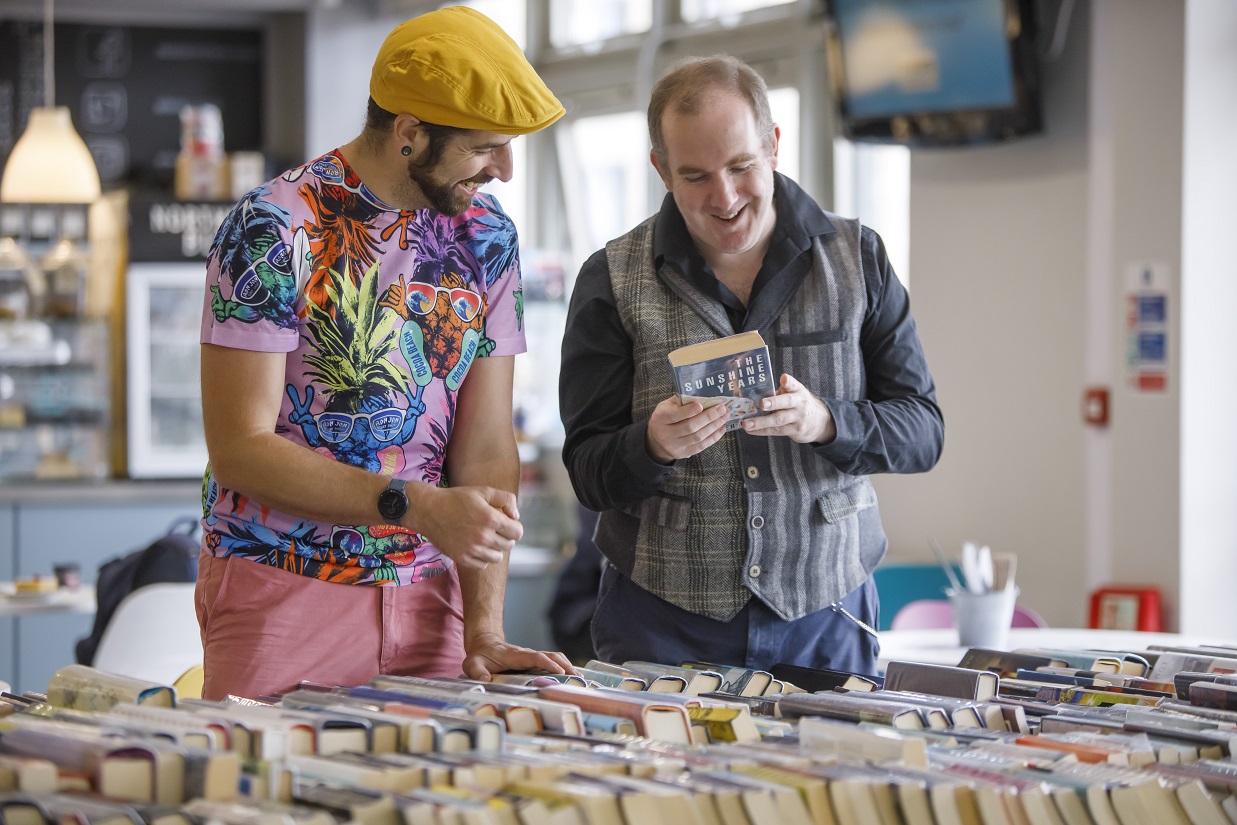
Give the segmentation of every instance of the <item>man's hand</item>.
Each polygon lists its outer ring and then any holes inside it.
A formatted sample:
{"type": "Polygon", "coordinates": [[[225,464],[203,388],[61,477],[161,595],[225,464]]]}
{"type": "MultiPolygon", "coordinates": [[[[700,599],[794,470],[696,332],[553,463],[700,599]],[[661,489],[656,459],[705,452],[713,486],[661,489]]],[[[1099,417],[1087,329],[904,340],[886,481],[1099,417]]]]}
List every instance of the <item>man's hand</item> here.
{"type": "Polygon", "coordinates": [[[494,634],[486,634],[468,642],[463,668],[464,673],[467,678],[490,682],[491,674],[511,670],[541,669],[553,673],[576,673],[575,669],[562,653],[550,651],[538,651],[510,644],[494,634]]]}
{"type": "Polygon", "coordinates": [[[479,570],[490,564],[501,563],[523,534],[514,493],[482,486],[443,488],[425,485],[409,485],[408,492],[415,495],[403,525],[423,534],[444,554],[460,567],[479,570]]]}
{"type": "Polygon", "coordinates": [[[771,411],[768,415],[754,417],[743,422],[744,430],[753,436],[787,436],[797,443],[829,443],[836,437],[836,425],[828,406],[813,394],[796,379],[788,374],[781,374],[777,395],[762,400],[760,410],[771,411]]]}
{"type": "Polygon", "coordinates": [[[719,441],[725,433],[725,426],[728,420],[728,408],[724,403],[705,408],[697,401],[684,405],[673,395],[658,404],[654,410],[647,427],[646,444],[650,456],[660,464],[669,464],[673,461],[689,457],[701,452],[719,441]]]}

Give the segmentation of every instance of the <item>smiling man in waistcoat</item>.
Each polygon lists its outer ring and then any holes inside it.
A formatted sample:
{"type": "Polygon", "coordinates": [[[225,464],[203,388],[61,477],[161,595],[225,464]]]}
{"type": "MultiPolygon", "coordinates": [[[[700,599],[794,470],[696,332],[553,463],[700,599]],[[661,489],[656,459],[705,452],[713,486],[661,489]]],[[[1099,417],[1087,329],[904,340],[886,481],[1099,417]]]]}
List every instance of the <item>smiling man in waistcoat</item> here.
{"type": "Polygon", "coordinates": [[[601,512],[595,542],[606,558],[592,634],[599,657],[606,660],[703,661],[768,669],[777,662],[876,673],[878,600],[871,574],[888,548],[869,474],[925,472],[937,462],[943,444],[943,421],[905,290],[893,271],[879,236],[867,227],[824,211],[792,180],[776,172],[779,131],[771,119],[765,83],[753,69],[732,57],[690,58],[673,67],[653,89],[648,112],[652,162],[669,192],[659,212],[588,259],[574,288],[563,346],[560,398],[566,434],[563,459],[582,503],[601,512]],[[756,329],[768,342],[778,393],[761,404],[768,415],[746,420],[743,429],[726,433],[726,405],[680,404],[665,357],[673,348],[756,329]]]}

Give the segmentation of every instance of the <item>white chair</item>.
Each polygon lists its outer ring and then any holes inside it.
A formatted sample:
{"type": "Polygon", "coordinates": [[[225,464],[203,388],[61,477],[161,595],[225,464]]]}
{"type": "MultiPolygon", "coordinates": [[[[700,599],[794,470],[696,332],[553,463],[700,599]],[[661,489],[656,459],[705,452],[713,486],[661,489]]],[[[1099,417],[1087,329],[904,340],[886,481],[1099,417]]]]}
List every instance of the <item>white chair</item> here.
{"type": "Polygon", "coordinates": [[[191,668],[202,663],[203,655],[194,599],[195,583],[158,583],[137,588],[121,601],[104,631],[94,658],[93,667],[103,671],[169,685],[191,668]]]}

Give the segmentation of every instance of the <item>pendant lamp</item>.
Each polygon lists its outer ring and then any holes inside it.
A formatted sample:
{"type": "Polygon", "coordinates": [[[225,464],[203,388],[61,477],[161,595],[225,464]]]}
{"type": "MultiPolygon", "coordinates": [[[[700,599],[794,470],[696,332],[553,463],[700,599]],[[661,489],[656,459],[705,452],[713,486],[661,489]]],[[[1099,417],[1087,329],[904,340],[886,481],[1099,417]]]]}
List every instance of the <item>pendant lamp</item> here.
{"type": "Polygon", "coordinates": [[[44,80],[44,105],[31,110],[26,129],[11,151],[0,184],[0,201],[19,203],[91,203],[99,198],[101,189],[97,168],[86,144],[74,129],[68,107],[54,106],[53,0],[45,0],[43,32],[44,80]]]}

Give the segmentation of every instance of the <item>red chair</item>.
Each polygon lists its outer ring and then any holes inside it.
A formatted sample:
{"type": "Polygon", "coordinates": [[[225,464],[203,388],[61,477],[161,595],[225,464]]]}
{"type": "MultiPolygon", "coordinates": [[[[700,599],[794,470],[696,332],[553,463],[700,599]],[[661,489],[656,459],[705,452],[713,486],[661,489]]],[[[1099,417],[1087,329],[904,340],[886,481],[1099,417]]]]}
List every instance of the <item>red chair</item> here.
{"type": "MultiPolygon", "coordinates": [[[[948,600],[923,599],[910,602],[899,610],[892,620],[889,630],[911,630],[918,629],[951,628],[955,626],[952,605],[948,600]]],[[[1048,627],[1047,622],[1033,609],[1020,605],[1015,605],[1011,628],[1039,628],[1048,627]]]]}

